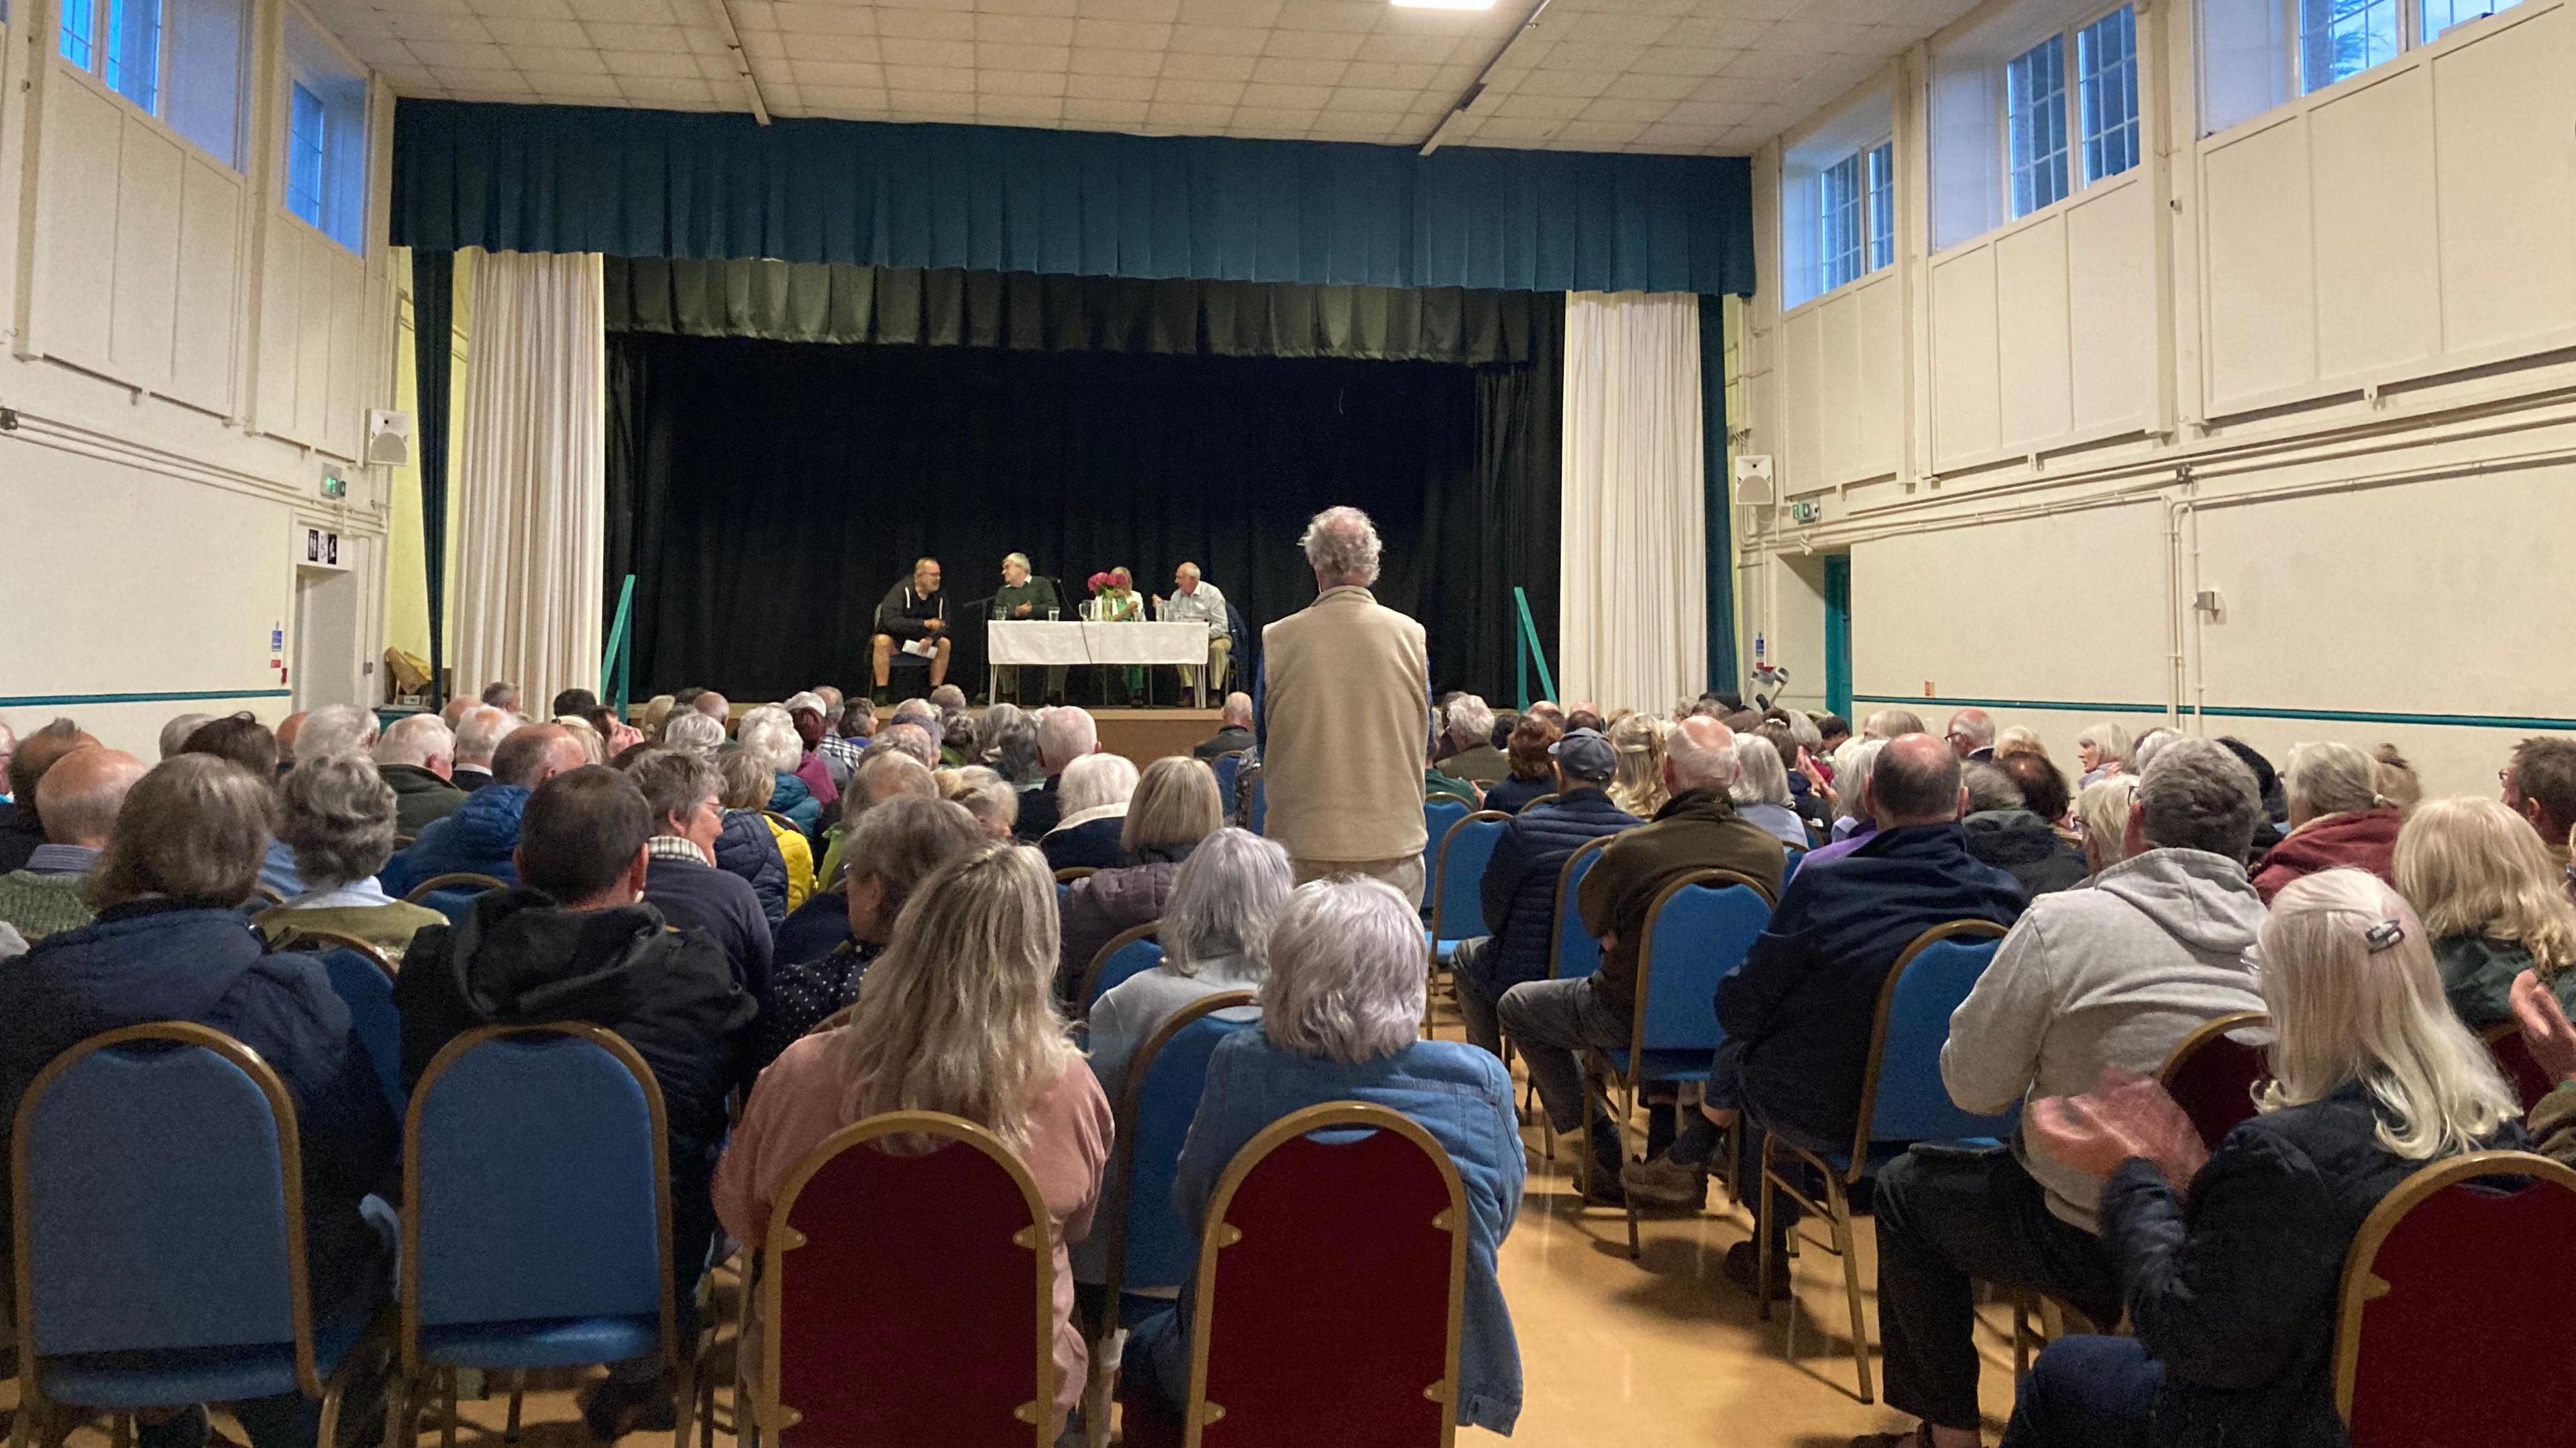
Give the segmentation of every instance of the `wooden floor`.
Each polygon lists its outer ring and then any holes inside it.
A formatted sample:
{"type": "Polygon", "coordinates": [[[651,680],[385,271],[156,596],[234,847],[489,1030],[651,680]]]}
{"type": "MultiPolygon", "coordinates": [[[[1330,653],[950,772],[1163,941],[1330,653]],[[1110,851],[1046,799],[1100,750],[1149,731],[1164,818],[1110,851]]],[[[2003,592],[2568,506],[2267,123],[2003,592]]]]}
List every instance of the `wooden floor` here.
{"type": "MultiPolygon", "coordinates": [[[[1842,1448],[1854,1434],[1911,1426],[1900,1414],[1856,1399],[1840,1262],[1824,1248],[1822,1226],[1810,1221],[1795,1270],[1801,1360],[1791,1364],[1779,1352],[1785,1308],[1760,1321],[1751,1297],[1726,1282],[1721,1265],[1727,1247],[1751,1236],[1751,1217],[1713,1192],[1710,1214],[1644,1223],[1642,1258],[1627,1257],[1622,1214],[1577,1208],[1567,1165],[1533,1166],[1521,1211],[1501,1251],[1501,1276],[1517,1332],[1525,1378],[1525,1407],[1512,1442],[1554,1448],[1654,1448],[1705,1443],[1716,1448],[1842,1448]]],[[[567,1386],[528,1394],[520,1448],[592,1448],[567,1386]]],[[[1979,1337],[1989,1440],[1999,1435],[2012,1398],[2007,1311],[1988,1306],[1979,1337]]],[[[506,1397],[460,1403],[458,1443],[468,1448],[502,1448],[506,1397]]],[[[1864,1290],[1875,1313],[1874,1241],[1866,1218],[1856,1224],[1864,1290]]],[[[93,1427],[72,1434],[70,1448],[108,1448],[107,1434],[93,1427]]],[[[625,1448],[669,1448],[669,1434],[635,1434],[625,1448]]],[[[244,1441],[237,1425],[218,1414],[217,1432],[237,1444],[244,1441]]],[[[1470,1429],[1461,1443],[1501,1443],[1499,1436],[1470,1429]]],[[[731,1427],[729,1393],[716,1414],[720,1429],[731,1427]]],[[[1560,1139],[1557,1153],[1570,1165],[1573,1142],[1560,1139]]],[[[1534,1159],[1540,1136],[1534,1127],[1525,1133],[1534,1159]]],[[[424,1431],[423,1445],[439,1443],[435,1430],[424,1431]]],[[[1457,1039],[1454,1021],[1441,1034],[1457,1039]]]]}

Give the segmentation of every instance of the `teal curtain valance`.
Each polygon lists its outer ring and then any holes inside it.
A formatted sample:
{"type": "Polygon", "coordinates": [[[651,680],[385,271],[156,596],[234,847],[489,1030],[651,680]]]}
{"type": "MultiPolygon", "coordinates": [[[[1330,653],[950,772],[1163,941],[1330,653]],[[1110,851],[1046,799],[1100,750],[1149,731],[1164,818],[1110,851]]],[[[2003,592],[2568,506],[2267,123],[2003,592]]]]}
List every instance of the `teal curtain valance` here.
{"type": "Polygon", "coordinates": [[[765,128],[743,115],[404,100],[396,110],[392,241],[424,250],[596,251],[629,258],[769,258],[796,262],[1128,277],[1552,291],[1635,290],[1751,294],[1754,282],[1749,161],[1730,158],[1446,148],[1425,158],[1403,147],[967,126],[789,119],[765,128]]]}
{"type": "Polygon", "coordinates": [[[610,259],[605,268],[607,330],[791,341],[982,347],[1022,351],[1082,351],[1525,364],[1532,356],[1532,308],[1564,305],[1554,294],[1492,290],[1099,278],[752,260],[610,259]]]}

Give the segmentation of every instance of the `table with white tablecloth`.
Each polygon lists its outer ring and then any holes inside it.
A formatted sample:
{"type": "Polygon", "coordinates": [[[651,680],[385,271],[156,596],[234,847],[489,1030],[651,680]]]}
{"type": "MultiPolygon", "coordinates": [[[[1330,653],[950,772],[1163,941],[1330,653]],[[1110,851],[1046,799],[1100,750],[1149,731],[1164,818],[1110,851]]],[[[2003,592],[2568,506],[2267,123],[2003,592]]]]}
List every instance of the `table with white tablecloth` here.
{"type": "Polygon", "coordinates": [[[1206,624],[1196,621],[1131,621],[1115,622],[1019,620],[994,620],[988,623],[988,661],[995,666],[1166,665],[1198,667],[1197,697],[1201,708],[1205,705],[1206,673],[1211,635],[1206,624]]]}

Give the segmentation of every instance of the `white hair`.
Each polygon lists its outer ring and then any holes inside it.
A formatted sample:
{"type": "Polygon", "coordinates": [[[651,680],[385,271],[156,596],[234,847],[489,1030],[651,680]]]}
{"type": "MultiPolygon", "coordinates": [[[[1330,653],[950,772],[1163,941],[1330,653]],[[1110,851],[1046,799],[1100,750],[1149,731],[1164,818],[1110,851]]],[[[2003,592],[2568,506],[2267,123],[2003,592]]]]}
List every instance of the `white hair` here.
{"type": "Polygon", "coordinates": [[[721,750],[725,737],[725,725],[714,717],[692,710],[677,712],[666,720],[661,741],[665,746],[698,754],[711,758],[721,750]]]}
{"type": "Polygon", "coordinates": [[[1133,795],[1140,776],[1136,766],[1123,755],[1094,753],[1081,756],[1065,769],[1059,788],[1060,813],[1067,816],[1086,810],[1125,802],[1133,795]]]}
{"type": "Polygon", "coordinates": [[[1787,806],[1790,800],[1786,771],[1776,747],[1771,741],[1758,735],[1738,736],[1735,748],[1739,775],[1728,791],[1731,800],[1738,805],[1763,804],[1787,806]]]}
{"type": "Polygon", "coordinates": [[[1836,762],[1835,785],[1845,817],[1861,818],[1866,791],[1878,757],[1885,745],[1886,740],[1873,738],[1857,738],[1847,743],[1836,762]]]}
{"type": "Polygon", "coordinates": [[[377,738],[377,723],[372,712],[353,704],[335,704],[320,707],[310,712],[294,736],[294,756],[297,762],[341,755],[365,755],[377,738]]]}
{"type": "Polygon", "coordinates": [[[828,717],[831,712],[820,695],[812,691],[803,691],[790,696],[778,706],[790,714],[801,708],[808,708],[828,717]]]}
{"type": "Polygon", "coordinates": [[[1231,826],[1212,833],[1195,848],[1175,876],[1156,936],[1174,973],[1194,976],[1200,962],[1229,955],[1243,956],[1257,971],[1266,968],[1271,929],[1295,887],[1288,856],[1280,844],[1231,826]]]}
{"type": "Polygon", "coordinates": [[[2126,767],[2128,771],[2143,776],[2159,752],[2170,742],[2186,737],[2175,730],[2159,727],[2149,729],[2135,738],[2130,747],[2126,767]]]}
{"type": "Polygon", "coordinates": [[[1470,747],[1489,744],[1494,726],[1494,712],[1481,697],[1471,694],[1462,694],[1453,699],[1448,706],[1445,717],[1448,731],[1452,737],[1468,743],[1470,747]]]}
{"type": "Polygon", "coordinates": [[[2334,742],[2303,743],[2294,748],[2281,778],[2290,809],[2305,818],[2384,807],[2388,802],[2376,789],[2377,770],[2371,756],[2355,746],[2334,742]]]}
{"type": "Polygon", "coordinates": [[[1299,542],[1312,569],[1329,587],[1353,580],[1363,586],[1375,584],[1380,570],[1383,542],[1367,513],[1350,506],[1335,506],[1314,515],[1299,542]]]}
{"type": "Polygon", "coordinates": [[[511,711],[488,705],[477,705],[462,713],[455,729],[455,759],[459,762],[489,764],[501,741],[518,728],[521,722],[511,711]]]}
{"type": "Polygon", "coordinates": [[[1044,710],[1038,725],[1038,752],[1041,769],[1050,772],[1061,772],[1078,759],[1094,753],[1098,744],[1097,723],[1086,710],[1071,705],[1044,710]]]}
{"type": "Polygon", "coordinates": [[[1264,1030],[1272,1042],[1293,1054],[1348,1063],[1367,1062],[1398,1054],[1418,1038],[1425,1005],[1428,951],[1416,906],[1388,885],[1375,879],[1343,876],[1312,882],[1296,890],[1271,931],[1269,974],[1259,991],[1264,1030]]]}
{"type": "Polygon", "coordinates": [[[802,760],[803,741],[784,711],[773,705],[756,709],[745,715],[737,729],[739,748],[775,774],[792,773],[802,760]]]}
{"type": "Polygon", "coordinates": [[[2131,747],[2131,736],[2125,728],[2114,721],[2104,720],[2087,727],[2077,737],[2078,744],[2092,743],[2096,749],[2097,764],[2127,763],[2131,747]]]}
{"type": "Polygon", "coordinates": [[[1663,736],[1667,762],[1675,785],[1681,789],[1729,789],[1737,778],[1740,740],[1720,722],[1701,715],[1675,725],[1663,736]]]}
{"type": "MultiPolygon", "coordinates": [[[[166,759],[173,757],[183,750],[188,739],[198,728],[213,720],[216,716],[206,713],[182,713],[169,720],[161,730],[158,738],[159,758],[166,759]]],[[[4,726],[0,726],[0,744],[14,744],[14,740],[4,726]]]]}
{"type": "Polygon", "coordinates": [[[1238,691],[1227,694],[1222,705],[1222,722],[1248,728],[1252,726],[1254,719],[1253,703],[1248,694],[1238,691]]]}
{"type": "Polygon", "coordinates": [[[375,751],[375,762],[380,765],[425,766],[432,757],[446,756],[453,759],[457,736],[435,715],[423,713],[399,719],[379,737],[375,751]]]}

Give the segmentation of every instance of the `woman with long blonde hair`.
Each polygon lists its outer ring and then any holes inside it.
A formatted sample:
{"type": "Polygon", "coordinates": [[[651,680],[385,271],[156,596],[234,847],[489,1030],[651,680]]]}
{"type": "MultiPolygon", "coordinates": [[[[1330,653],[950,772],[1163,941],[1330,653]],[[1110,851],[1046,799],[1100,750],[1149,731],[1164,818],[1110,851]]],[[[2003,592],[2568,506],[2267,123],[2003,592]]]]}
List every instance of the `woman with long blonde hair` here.
{"type": "Polygon", "coordinates": [[[2563,873],[2526,821],[2497,800],[2481,797],[2439,798],[2419,805],[2399,831],[2394,854],[2396,885],[2424,920],[2452,1009],[2474,1031],[2511,1019],[2510,987],[2515,976],[2528,969],[2567,1007],[2576,1008],[2576,910],[2565,895],[2563,873]]]}
{"type": "MultiPolygon", "coordinates": [[[[868,970],[847,1026],[796,1041],[761,1075],[718,1169],[714,1193],[718,1214],[738,1242],[762,1241],[779,1191],[807,1154],[845,1125],[890,1111],[935,1111],[962,1117],[992,1130],[1028,1167],[1048,1205],[1055,1269],[1055,1344],[1059,1415],[1078,1401],[1086,1379],[1087,1353],[1071,1318],[1073,1287],[1066,1248],[1088,1235],[1111,1142],[1113,1112],[1048,997],[1058,947],[1053,880],[1039,854],[1025,847],[988,842],[950,860],[919,886],[903,907],[884,953],[868,970]]],[[[918,1149],[919,1143],[893,1138],[889,1150],[918,1149]]]]}
{"type": "Polygon", "coordinates": [[[1616,753],[1616,771],[1607,791],[1614,805],[1641,819],[1652,819],[1670,799],[1663,779],[1664,735],[1671,726],[1649,714],[1635,713],[1622,717],[1605,735],[1616,753]]]}
{"type": "Polygon", "coordinates": [[[2484,1048],[2448,1008],[2425,924],[2393,887],[2360,869],[2334,868],[2300,878],[2283,887],[2259,936],[2260,988],[2276,1038],[2255,1114],[2210,1153],[2181,1109],[2150,1079],[2109,1077],[2094,1094],[2037,1101],[2031,1114],[2034,1146],[2104,1180],[2100,1236],[2126,1289],[2134,1337],[2067,1337],[2050,1346],[2023,1382],[2004,1448],[2147,1442],[2183,1448],[2343,1441],[2332,1393],[2336,1311],[2345,1256],[2361,1224],[2381,1199],[2425,1163],[2474,1150],[2522,1146],[2519,1104],[2484,1048]]]}

